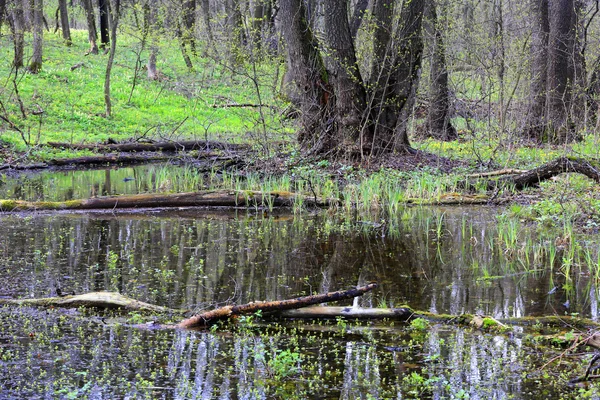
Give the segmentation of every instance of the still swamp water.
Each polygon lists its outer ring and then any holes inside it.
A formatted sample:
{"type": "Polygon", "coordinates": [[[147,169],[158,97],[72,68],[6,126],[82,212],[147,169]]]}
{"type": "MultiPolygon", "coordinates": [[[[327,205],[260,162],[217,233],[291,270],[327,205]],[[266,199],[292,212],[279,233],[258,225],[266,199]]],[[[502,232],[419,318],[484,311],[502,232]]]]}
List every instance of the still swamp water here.
{"type": "MultiPolygon", "coordinates": [[[[391,307],[408,305],[417,310],[451,314],[474,313],[505,317],[577,314],[598,319],[598,248],[590,237],[558,241],[563,232],[548,232],[500,215],[505,209],[482,207],[408,207],[382,221],[380,216],[340,215],[323,211],[298,214],[186,209],[173,211],[102,213],[52,213],[0,215],[0,296],[5,298],[54,296],[63,293],[109,290],[170,308],[199,310],[225,304],[278,299],[342,289],[376,280],[381,287],[355,301],[363,307],[391,307]]],[[[568,355],[541,370],[541,366],[564,350],[536,344],[527,334],[538,332],[539,327],[519,327],[509,334],[488,333],[446,324],[338,321],[264,321],[257,317],[244,318],[236,324],[198,332],[145,329],[130,326],[154,316],[105,314],[94,311],[0,307],[0,398],[173,398],[188,399],[321,398],[325,399],[414,398],[580,398],[582,389],[594,397],[595,388],[569,388],[566,381],[582,375],[591,354],[568,355]]],[[[43,173],[3,180],[0,197],[33,200],[59,200],[107,194],[159,191],[165,180],[154,177],[165,172],[156,166],[111,170],[43,173]]],[[[168,190],[185,189],[174,180],[168,190]]],[[[158,318],[179,320],[178,314],[158,318]]]]}

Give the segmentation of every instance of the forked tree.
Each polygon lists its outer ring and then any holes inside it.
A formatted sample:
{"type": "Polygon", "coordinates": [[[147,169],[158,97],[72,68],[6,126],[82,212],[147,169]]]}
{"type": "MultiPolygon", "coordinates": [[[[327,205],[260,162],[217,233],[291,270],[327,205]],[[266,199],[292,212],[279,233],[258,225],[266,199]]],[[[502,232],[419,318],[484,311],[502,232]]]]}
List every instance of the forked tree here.
{"type": "Polygon", "coordinates": [[[281,0],[279,11],[282,32],[286,43],[288,67],[301,115],[301,130],[298,137],[301,144],[308,151],[330,156],[365,157],[393,152],[412,152],[407,135],[409,117],[414,104],[423,47],[422,34],[423,13],[426,0],[412,0],[399,7],[395,0],[372,0],[372,51],[370,68],[359,68],[355,41],[348,16],[349,0],[323,0],[324,14],[324,35],[316,35],[311,28],[305,4],[302,0],[281,0]]]}

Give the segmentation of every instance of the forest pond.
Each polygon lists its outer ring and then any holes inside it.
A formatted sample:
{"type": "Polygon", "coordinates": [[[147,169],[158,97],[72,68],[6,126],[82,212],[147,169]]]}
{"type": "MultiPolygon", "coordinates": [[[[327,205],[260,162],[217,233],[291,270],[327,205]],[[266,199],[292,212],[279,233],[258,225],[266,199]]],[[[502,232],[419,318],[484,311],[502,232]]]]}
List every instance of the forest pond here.
{"type": "MultiPolygon", "coordinates": [[[[569,249],[556,245],[556,235],[499,215],[505,210],[485,207],[408,207],[392,218],[338,215],[323,211],[298,214],[252,210],[229,211],[200,209],[142,212],[0,214],[0,298],[41,297],[106,290],[115,291],[137,299],[176,309],[204,309],[224,304],[287,298],[342,289],[374,281],[381,287],[355,301],[363,307],[396,307],[409,304],[415,310],[449,314],[478,313],[498,317],[512,317],[577,314],[598,319],[598,290],[587,267],[569,263],[569,249]]],[[[544,398],[562,396],[577,398],[577,388],[568,388],[565,381],[583,374],[586,357],[544,364],[563,350],[541,347],[525,339],[529,326],[509,333],[488,333],[450,324],[346,321],[263,321],[259,316],[244,318],[234,325],[200,331],[140,329],[132,326],[148,317],[137,314],[100,314],[94,311],[0,307],[0,398],[129,398],[188,399],[321,398],[325,399],[410,398],[544,398]]],[[[149,175],[147,170],[122,170],[118,171],[64,172],[7,180],[0,186],[1,197],[32,199],[87,197],[97,189],[99,194],[150,191],[153,187],[140,187],[141,175],[149,175]],[[73,190],[65,189],[70,178],[73,190]]],[[[578,251],[591,255],[582,239],[578,251]]]]}

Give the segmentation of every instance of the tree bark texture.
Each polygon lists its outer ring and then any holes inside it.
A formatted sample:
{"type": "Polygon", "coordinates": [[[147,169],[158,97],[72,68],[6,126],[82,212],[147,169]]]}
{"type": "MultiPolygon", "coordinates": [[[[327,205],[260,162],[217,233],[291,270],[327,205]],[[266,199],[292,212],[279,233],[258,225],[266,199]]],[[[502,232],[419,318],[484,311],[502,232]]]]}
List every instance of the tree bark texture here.
{"type": "Polygon", "coordinates": [[[112,196],[73,200],[61,202],[32,202],[13,200],[0,200],[0,211],[4,212],[23,211],[39,211],[112,209],[153,208],[188,207],[238,207],[242,208],[253,207],[292,207],[294,203],[300,201],[305,205],[311,207],[327,207],[339,202],[335,199],[323,199],[295,194],[290,192],[268,192],[225,190],[216,190],[197,192],[167,194],[147,194],[112,196]]]}
{"type": "Polygon", "coordinates": [[[67,46],[71,46],[72,44],[69,21],[67,4],[67,0],[58,0],[59,3],[60,17],[62,33],[62,36],[67,46]]]}
{"type": "Polygon", "coordinates": [[[147,78],[150,80],[159,80],[159,73],[156,65],[156,61],[158,50],[158,44],[157,44],[159,32],[158,33],[157,15],[159,3],[155,0],[148,0],[144,6],[144,26],[147,26],[150,37],[150,51],[147,63],[147,78]]]}
{"type": "Polygon", "coordinates": [[[557,144],[565,143],[573,140],[575,135],[573,123],[570,118],[574,73],[570,60],[573,51],[575,30],[573,24],[574,0],[557,0],[549,2],[549,27],[550,25],[548,60],[547,105],[547,114],[548,118],[547,131],[549,142],[557,144]]]}
{"type": "Polygon", "coordinates": [[[449,141],[457,139],[458,135],[450,120],[450,103],[448,83],[448,73],[446,65],[445,47],[443,40],[442,31],[437,18],[436,2],[432,0],[427,8],[428,12],[428,17],[426,20],[431,46],[430,79],[430,103],[427,115],[426,125],[427,135],[443,141],[449,141]]]}
{"type": "Polygon", "coordinates": [[[6,0],[0,0],[0,31],[4,20],[4,19],[6,12],[6,0]]]}
{"type": "Polygon", "coordinates": [[[347,2],[337,0],[324,0],[326,13],[324,22],[327,39],[327,44],[330,48],[331,64],[330,78],[335,97],[334,130],[338,136],[332,139],[338,147],[348,154],[353,153],[360,154],[363,148],[360,144],[366,139],[360,136],[367,129],[366,122],[366,93],[357,62],[356,54],[348,20],[347,2]]]}
{"type": "Polygon", "coordinates": [[[308,18],[303,0],[280,0],[280,11],[279,11],[283,36],[286,46],[289,77],[292,87],[292,92],[297,93],[301,117],[302,128],[298,136],[299,143],[307,150],[317,152],[327,152],[331,150],[331,141],[332,127],[330,119],[332,106],[330,99],[332,91],[322,58],[311,29],[308,24],[308,18]]]}
{"type": "Polygon", "coordinates": [[[527,138],[528,137],[538,142],[542,142],[544,137],[547,121],[546,106],[546,93],[548,73],[548,43],[550,30],[548,0],[530,0],[530,6],[533,22],[530,51],[531,55],[531,76],[529,106],[529,110],[525,133],[527,138]]]}
{"type": "Polygon", "coordinates": [[[367,9],[369,4],[369,0],[357,0],[352,13],[352,17],[350,23],[350,28],[352,39],[355,40],[362,23],[365,12],[367,9]]]}
{"type": "Polygon", "coordinates": [[[88,30],[88,39],[90,46],[90,48],[87,54],[98,54],[97,35],[96,20],[93,6],[91,0],[82,0],[82,4],[86,15],[86,19],[88,30]]]}
{"type": "MultiPolygon", "coordinates": [[[[182,6],[182,19],[183,23],[182,36],[183,46],[189,46],[194,54],[196,54],[195,32],[196,20],[195,16],[197,5],[196,0],[184,0],[182,6]]],[[[213,45],[214,41],[210,19],[210,12],[208,0],[201,0],[201,10],[209,43],[209,47],[213,45]]]]}
{"type": "Polygon", "coordinates": [[[36,75],[41,70],[42,66],[43,44],[43,0],[31,0],[33,17],[33,52],[30,63],[28,67],[28,71],[36,75]]]}

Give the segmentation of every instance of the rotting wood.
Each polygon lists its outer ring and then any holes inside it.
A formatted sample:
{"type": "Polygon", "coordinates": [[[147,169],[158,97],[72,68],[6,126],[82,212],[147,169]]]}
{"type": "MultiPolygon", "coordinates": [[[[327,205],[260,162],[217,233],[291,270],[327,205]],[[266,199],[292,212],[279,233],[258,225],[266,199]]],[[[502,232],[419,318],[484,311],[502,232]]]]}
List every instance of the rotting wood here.
{"type": "Polygon", "coordinates": [[[266,313],[280,312],[288,310],[296,309],[326,302],[345,300],[360,296],[376,288],[377,283],[371,283],[364,286],[352,289],[323,294],[300,297],[292,299],[278,301],[258,302],[235,306],[227,306],[199,314],[193,316],[177,324],[177,328],[184,329],[188,329],[209,326],[221,320],[233,317],[253,314],[259,311],[266,313]]]}
{"type": "Polygon", "coordinates": [[[338,199],[321,199],[283,191],[275,191],[269,192],[234,190],[213,190],[208,191],[166,194],[160,193],[111,196],[55,202],[45,201],[33,202],[17,200],[0,200],[0,212],[42,211],[47,210],[77,210],[110,209],[152,208],[189,207],[291,207],[298,201],[309,207],[328,207],[339,203],[338,199]]]}
{"type": "Polygon", "coordinates": [[[561,156],[554,160],[520,174],[503,176],[496,180],[489,180],[487,184],[487,189],[492,190],[500,186],[513,185],[518,191],[528,187],[536,186],[541,182],[548,180],[562,173],[580,173],[600,184],[600,162],[574,157],[561,156]]]}
{"type": "Polygon", "coordinates": [[[49,306],[69,308],[86,307],[108,309],[121,308],[130,311],[136,311],[157,312],[161,313],[170,312],[182,313],[185,311],[174,310],[164,307],[135,300],[129,297],[113,292],[91,292],[84,294],[59,297],[24,299],[0,299],[0,305],[37,306],[49,306]]]}
{"type": "Polygon", "coordinates": [[[223,150],[238,150],[249,149],[251,145],[245,144],[235,144],[216,141],[173,141],[169,142],[143,143],[136,142],[111,144],[75,144],[52,142],[48,142],[47,145],[54,148],[59,148],[75,150],[92,150],[102,152],[138,152],[161,151],[181,151],[218,149],[223,150]]]}

